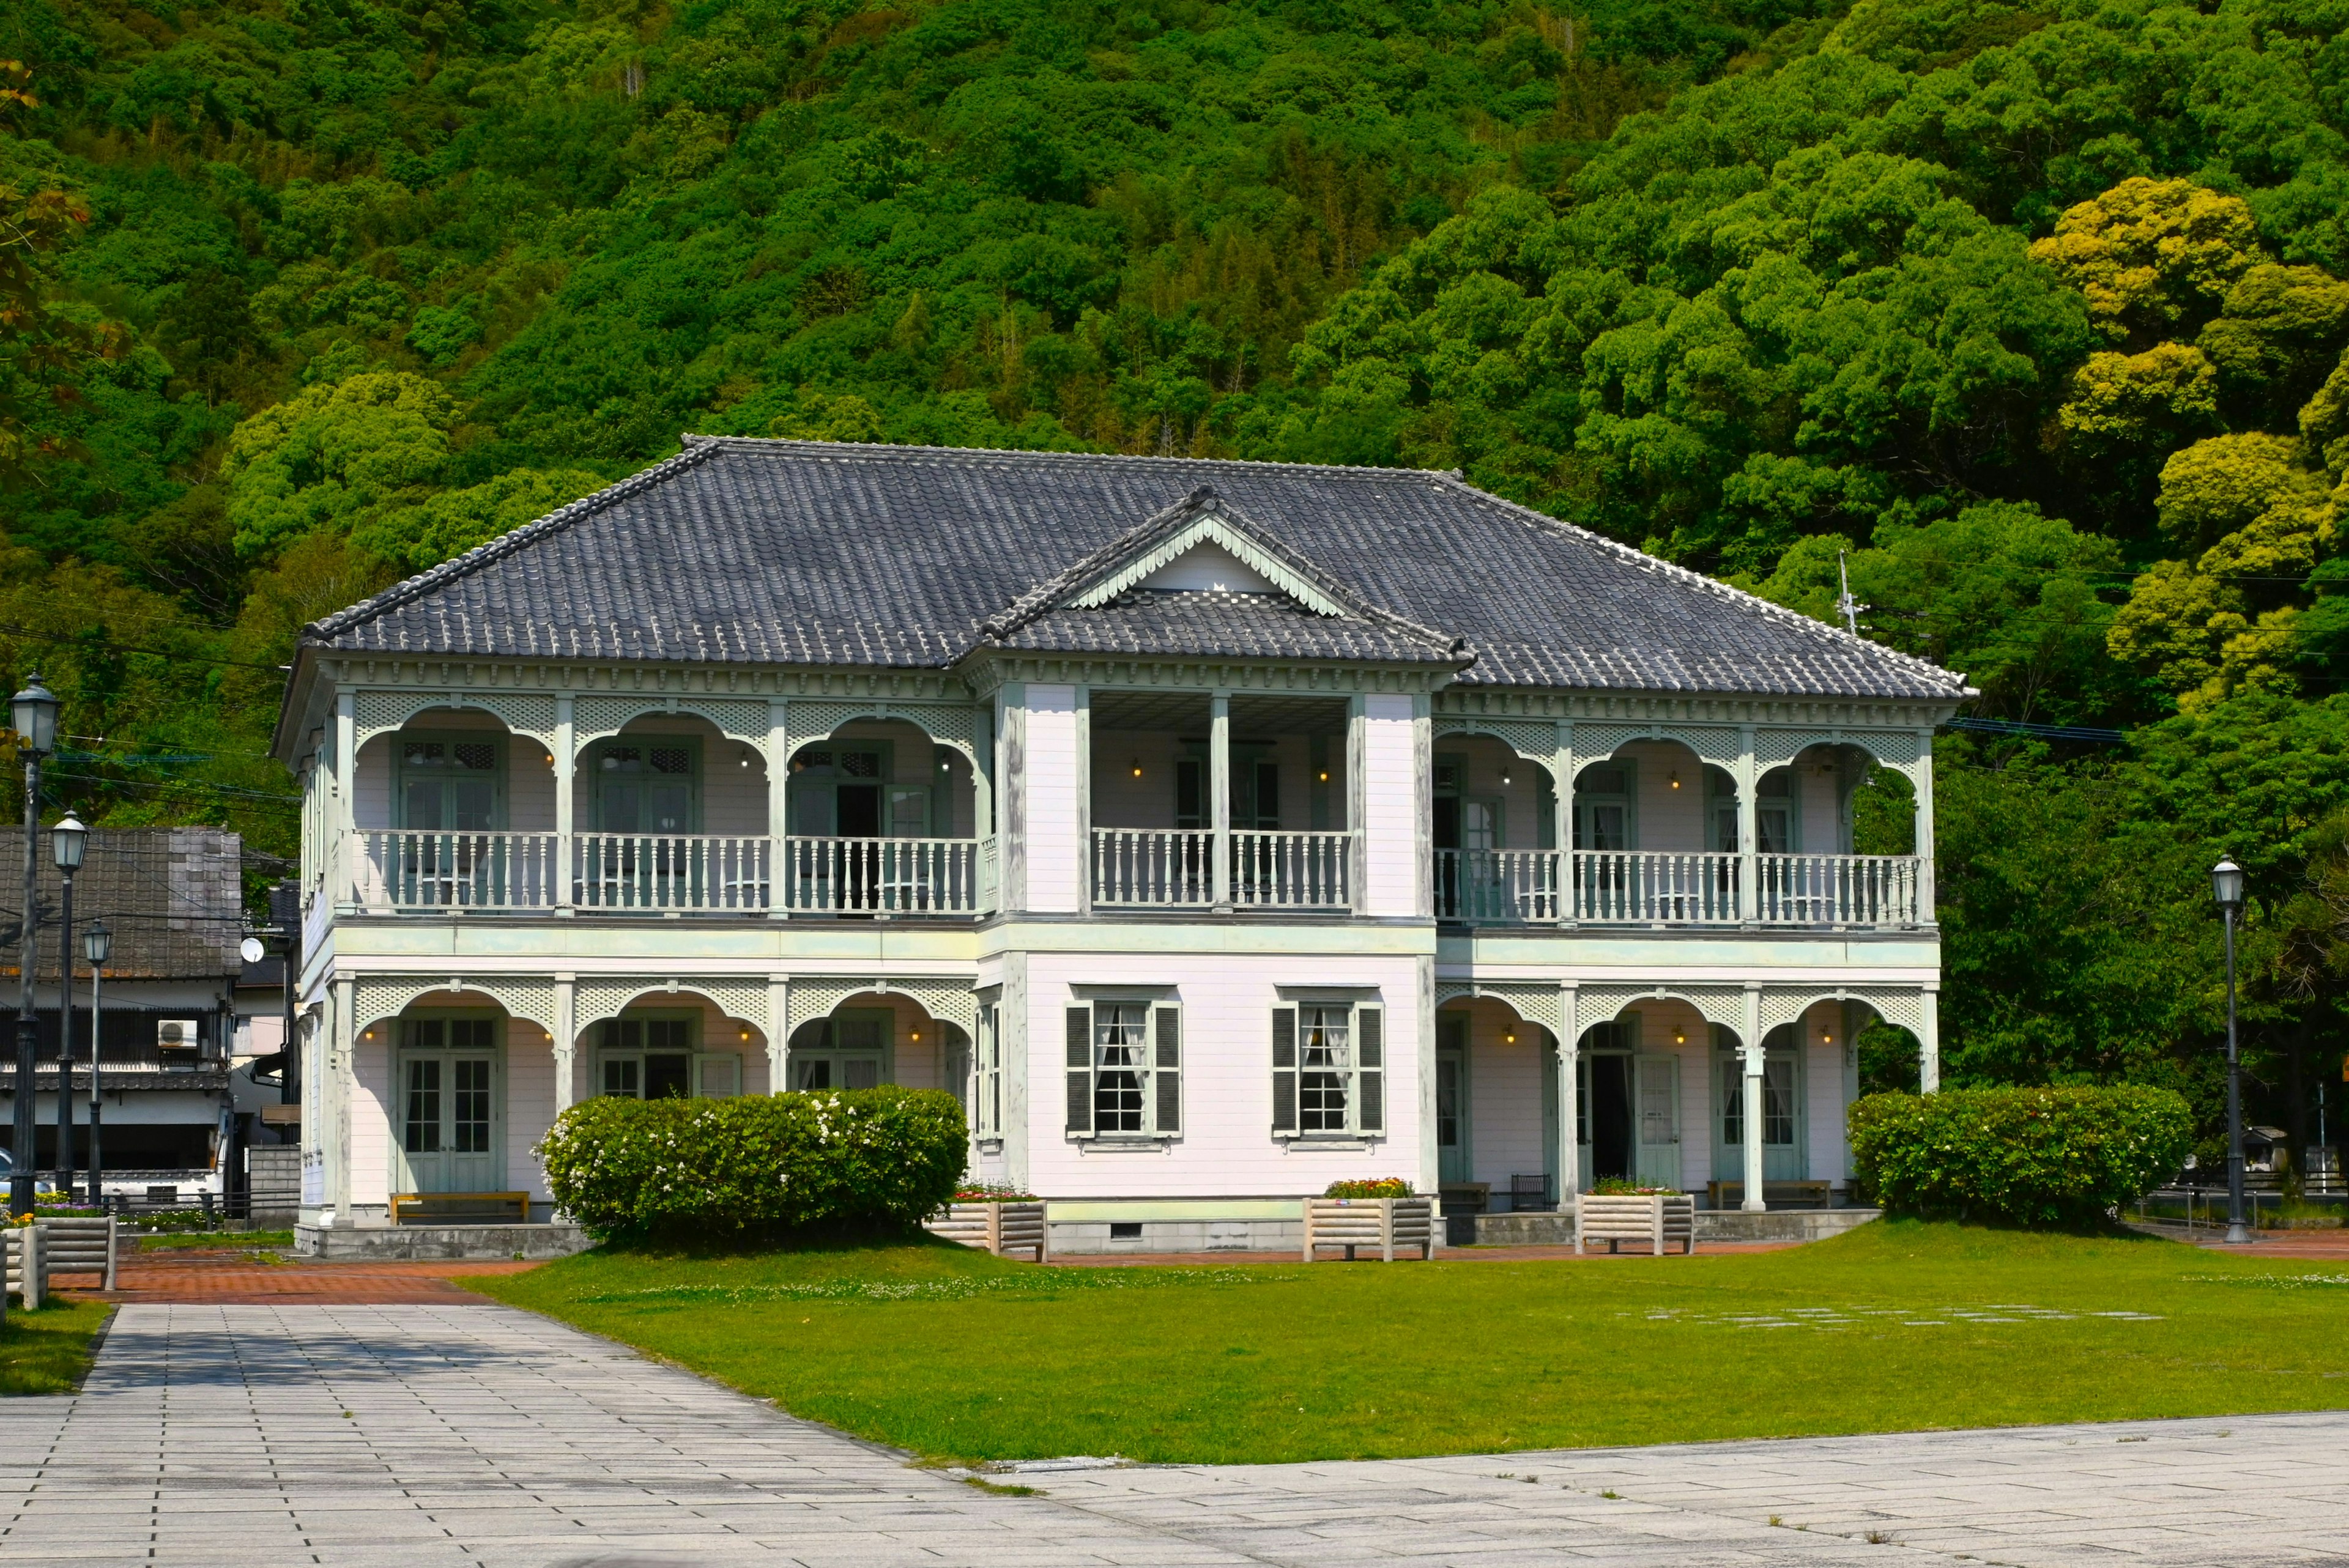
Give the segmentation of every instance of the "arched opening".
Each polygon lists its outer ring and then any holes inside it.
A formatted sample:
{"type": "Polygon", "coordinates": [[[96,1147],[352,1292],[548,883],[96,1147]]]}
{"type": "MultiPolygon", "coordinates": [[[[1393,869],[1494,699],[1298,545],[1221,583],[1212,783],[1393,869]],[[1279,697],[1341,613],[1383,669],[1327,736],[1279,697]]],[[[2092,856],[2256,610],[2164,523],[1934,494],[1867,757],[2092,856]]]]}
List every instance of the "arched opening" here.
{"type": "Polygon", "coordinates": [[[541,908],[554,903],[559,884],[553,756],[535,738],[512,733],[498,717],[479,709],[443,707],[419,711],[398,730],[372,737],[357,750],[353,797],[352,898],[369,909],[408,910],[541,908]]]}
{"type": "Polygon", "coordinates": [[[1499,998],[1457,999],[1437,1011],[1435,1109],[1439,1173],[1448,1212],[1515,1212],[1555,1209],[1561,1193],[1558,1057],[1556,1036],[1546,1026],[1527,1021],[1499,998]]]}
{"type": "Polygon", "coordinates": [[[573,779],[573,811],[575,825],[572,892],[581,907],[612,911],[755,912],[769,907],[772,893],[768,830],[768,778],[764,757],[755,745],[728,737],[708,719],[688,712],[639,715],[616,734],[590,740],[579,748],[573,779]]]}
{"type": "Polygon", "coordinates": [[[1735,1051],[1735,1031],[1711,1022],[1688,1000],[1668,995],[1641,1001],[1583,1031],[1577,1053],[1576,1135],[1582,1186],[1614,1179],[1679,1190],[1701,1189],[1711,1173],[1697,1124],[1707,1113],[1706,1086],[1710,1060],[1723,1048],[1735,1051]]]}
{"type": "Polygon", "coordinates": [[[1438,740],[1433,757],[1432,801],[1437,918],[1471,922],[1547,920],[1557,914],[1555,874],[1542,852],[1557,846],[1557,803],[1550,769],[1521,757],[1495,737],[1460,733],[1438,740]]]}
{"type": "Polygon", "coordinates": [[[511,1014],[497,998],[481,991],[442,990],[416,996],[394,1015],[364,1021],[352,1043],[353,1096],[351,1130],[354,1147],[379,1149],[380,1154],[349,1168],[352,1214],[363,1222],[447,1222],[453,1220],[545,1218],[549,1198],[533,1149],[551,1126],[556,1101],[554,1042],[542,1025],[511,1014]]]}
{"type": "Polygon", "coordinates": [[[796,1091],[867,1088],[887,1084],[949,1090],[968,1110],[971,1101],[972,1045],[968,1033],[958,1024],[936,1018],[908,995],[893,993],[867,993],[847,998],[825,1016],[799,1024],[791,1033],[783,1088],[796,1091]]]}
{"type": "Polygon", "coordinates": [[[911,721],[868,719],[844,724],[830,737],[799,746],[789,763],[781,896],[792,911],[863,918],[896,913],[974,913],[978,905],[978,786],[967,756],[937,742],[911,721]]]}
{"type": "Polygon", "coordinates": [[[640,1099],[718,1099],[770,1092],[766,1035],[749,1021],[730,1016],[717,1002],[702,994],[683,990],[639,995],[615,1016],[594,1023],[584,1032],[579,1066],[590,1094],[640,1099]]]}

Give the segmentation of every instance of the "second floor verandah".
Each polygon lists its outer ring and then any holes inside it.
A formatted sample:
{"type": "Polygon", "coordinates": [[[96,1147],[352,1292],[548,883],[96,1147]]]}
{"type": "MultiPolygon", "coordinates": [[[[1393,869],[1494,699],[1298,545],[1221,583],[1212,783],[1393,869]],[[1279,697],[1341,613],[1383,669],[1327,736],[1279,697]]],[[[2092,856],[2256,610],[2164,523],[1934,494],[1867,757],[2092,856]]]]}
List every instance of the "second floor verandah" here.
{"type": "MultiPolygon", "coordinates": [[[[1847,737],[1767,736],[1722,762],[1720,738],[1651,727],[1620,736],[1593,726],[1569,752],[1541,745],[1557,726],[1475,727],[1437,714],[1417,770],[1365,764],[1355,704],[1341,696],[1099,690],[1085,694],[1071,777],[1028,763],[1039,803],[1065,785],[1070,810],[1031,810],[1020,818],[1028,846],[1063,832],[1079,841],[1086,913],[1347,916],[1362,913],[1366,810],[1372,796],[1417,798],[1427,913],[1443,922],[1489,926],[1914,928],[1932,923],[1928,757],[1887,766],[1847,737]],[[1914,822],[1898,852],[1856,853],[1862,786],[1870,787],[1878,840],[1889,811],[1914,822]]],[[[770,778],[765,751],[689,710],[644,715],[573,745],[567,780],[544,741],[473,708],[423,709],[356,748],[351,826],[309,836],[320,892],[348,913],[972,920],[1009,911],[1000,893],[992,751],[944,743],[911,718],[850,720],[828,737],[792,738],[782,778],[770,778]]],[[[944,730],[984,737],[991,718],[980,707],[944,730]]]]}

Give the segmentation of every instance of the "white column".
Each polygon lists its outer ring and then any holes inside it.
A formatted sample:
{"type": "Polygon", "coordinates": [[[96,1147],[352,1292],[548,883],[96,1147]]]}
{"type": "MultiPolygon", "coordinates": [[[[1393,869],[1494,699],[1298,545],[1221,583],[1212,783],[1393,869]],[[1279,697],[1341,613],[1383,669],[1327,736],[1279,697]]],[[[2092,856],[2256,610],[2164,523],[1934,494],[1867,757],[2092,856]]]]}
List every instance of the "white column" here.
{"type": "Polygon", "coordinates": [[[1925,1094],[1937,1093],[1940,1088],[1940,1066],[1938,1033],[1938,986],[1928,986],[1921,991],[1920,998],[1920,1090],[1925,1094]]]}
{"type": "Polygon", "coordinates": [[[322,1146],[326,1180],[325,1202],[334,1213],[334,1224],[348,1227],[353,1222],[350,1160],[351,1094],[357,1045],[356,980],[337,976],[331,990],[334,1026],[322,1053],[326,1068],[323,1085],[325,1132],[322,1146]]]}
{"type": "Polygon", "coordinates": [[[1435,913],[1433,874],[1433,734],[1431,697],[1423,693],[1410,698],[1412,717],[1413,831],[1414,894],[1412,912],[1421,919],[1432,919],[1435,913]]]}
{"type": "MultiPolygon", "coordinates": [[[[1558,854],[1555,890],[1557,917],[1569,925],[1578,919],[1574,888],[1574,845],[1576,762],[1570,724],[1558,724],[1552,762],[1555,815],[1553,837],[1558,854]]],[[[1564,1048],[1578,1051],[1578,1041],[1564,1048]]],[[[1569,1031],[1574,1020],[1569,1016],[1567,1021],[1569,1031]]]]}
{"type": "Polygon", "coordinates": [[[336,696],[334,738],[334,769],[326,816],[326,830],[333,846],[333,862],[338,869],[337,884],[326,889],[324,895],[337,908],[349,909],[355,904],[355,891],[351,884],[361,859],[351,847],[351,836],[355,829],[356,756],[357,749],[355,694],[346,689],[336,696]]]}
{"type": "Polygon", "coordinates": [[[769,1066],[769,1093],[781,1093],[789,1087],[786,1075],[790,1022],[790,980],[787,975],[774,975],[769,978],[769,1024],[766,1049],[769,1066]]]}
{"type": "Polygon", "coordinates": [[[1027,736],[1024,707],[1026,688],[1023,683],[1007,683],[998,694],[995,739],[999,806],[998,909],[1006,912],[1027,909],[1028,782],[1024,757],[1027,736]]]}
{"type": "MultiPolygon", "coordinates": [[[[555,730],[553,748],[556,841],[554,875],[557,915],[570,916],[573,913],[575,814],[575,746],[574,701],[570,694],[558,694],[555,698],[555,730]]],[[[568,1050],[568,1032],[558,1033],[558,1052],[568,1050]]],[[[558,1109],[567,1103],[558,1092],[558,1109]]]]}
{"type": "Polygon", "coordinates": [[[1570,981],[1560,987],[1558,1046],[1559,1066],[1558,1085],[1559,1189],[1561,1207],[1579,1193],[1578,1099],[1578,986],[1570,981]]]}
{"type": "Polygon", "coordinates": [[[1215,690],[1211,695],[1209,792],[1211,796],[1213,903],[1219,912],[1230,910],[1233,860],[1229,803],[1230,789],[1230,693],[1226,690],[1215,690]]]}
{"type": "Polygon", "coordinates": [[[1911,774],[1915,799],[1914,851],[1917,859],[1919,916],[1921,921],[1930,924],[1937,922],[1935,881],[1933,788],[1930,730],[1920,734],[1920,756],[1911,774]]]}
{"type": "Polygon", "coordinates": [[[1740,917],[1745,924],[1756,923],[1762,908],[1758,851],[1758,781],[1761,771],[1756,756],[1753,725],[1740,726],[1741,753],[1734,769],[1737,795],[1740,917]]]}
{"type": "Polygon", "coordinates": [[[558,1115],[576,1102],[578,1097],[575,1068],[576,1016],[575,974],[557,973],[554,981],[554,1026],[553,1039],[555,1081],[555,1107],[558,1115]]]}
{"type": "Polygon", "coordinates": [[[1743,1068],[1744,1133],[1742,1147],[1744,1191],[1741,1208],[1747,1212],[1765,1211],[1764,1144],[1763,1140],[1764,1051],[1760,1023],[1760,986],[1749,982],[1744,996],[1744,1029],[1740,1050],[1743,1068]]]}
{"type": "Polygon", "coordinates": [[[1090,688],[1081,686],[1075,687],[1074,717],[1076,840],[1078,848],[1079,875],[1075,891],[1079,914],[1092,913],[1095,877],[1092,803],[1093,763],[1090,722],[1090,688]]]}
{"type": "Polygon", "coordinates": [[[1344,775],[1346,805],[1344,825],[1350,833],[1349,872],[1351,913],[1370,913],[1368,839],[1365,830],[1367,814],[1366,771],[1367,746],[1363,698],[1358,694],[1349,697],[1344,775]]]}

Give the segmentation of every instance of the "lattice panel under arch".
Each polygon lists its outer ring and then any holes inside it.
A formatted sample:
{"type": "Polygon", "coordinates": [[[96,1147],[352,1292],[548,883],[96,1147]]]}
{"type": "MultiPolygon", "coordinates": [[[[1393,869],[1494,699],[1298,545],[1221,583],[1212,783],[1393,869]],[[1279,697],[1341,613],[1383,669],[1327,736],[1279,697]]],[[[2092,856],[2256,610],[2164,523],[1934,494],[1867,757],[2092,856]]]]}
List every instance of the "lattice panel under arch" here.
{"type": "Polygon", "coordinates": [[[1837,743],[1838,738],[1835,732],[1825,730],[1764,729],[1756,730],[1754,746],[1756,761],[1764,766],[1774,767],[1790,762],[1803,750],[1812,746],[1837,743]]]}
{"type": "Polygon", "coordinates": [[[890,703],[793,702],[786,709],[791,750],[827,738],[847,724],[860,719],[905,721],[919,727],[935,742],[953,747],[976,762],[974,716],[970,707],[949,704],[890,703]]]}
{"type": "Polygon", "coordinates": [[[1439,738],[1451,735],[1481,734],[1501,740],[1519,757],[1547,766],[1553,762],[1557,747],[1557,726],[1549,723],[1446,716],[1437,718],[1434,732],[1439,738]]]}
{"type": "Polygon", "coordinates": [[[599,978],[577,982],[574,992],[574,1025],[583,1036],[593,1024],[618,1016],[627,1006],[672,997],[681,1006],[696,997],[708,997],[727,1016],[767,1031],[770,1013],[767,983],[762,979],[700,978],[680,975],[599,978]]]}
{"type": "Polygon", "coordinates": [[[1610,756],[1623,745],[1651,737],[1652,727],[1619,724],[1578,723],[1572,727],[1570,741],[1578,763],[1603,758],[1610,756]]]}
{"type": "Polygon", "coordinates": [[[639,717],[672,713],[704,717],[728,738],[750,743],[764,753],[771,737],[770,706],[765,701],[685,696],[670,697],[591,696],[574,699],[574,744],[582,745],[616,734],[628,723],[639,717]]]}
{"type": "Polygon", "coordinates": [[[1680,1000],[1694,1007],[1708,1023],[1723,1025],[1742,1035],[1744,1029],[1743,987],[1702,985],[1632,986],[1621,985],[1591,985],[1581,987],[1577,995],[1574,1030],[1577,1039],[1593,1025],[1612,1020],[1628,1008],[1646,1000],[1680,1000]]]}
{"type": "Polygon", "coordinates": [[[1918,993],[1868,988],[1829,990],[1764,990],[1761,1003],[1761,1016],[1764,1032],[1795,1022],[1820,1002],[1857,1002],[1871,1009],[1884,1021],[1917,1033],[1922,1019],[1918,993]]]}
{"type": "Polygon", "coordinates": [[[808,1022],[827,1017],[851,997],[879,989],[879,982],[870,979],[824,977],[806,980],[793,979],[789,985],[787,1038],[808,1022]]]}
{"type": "Polygon", "coordinates": [[[554,704],[551,696],[522,693],[474,693],[462,691],[409,692],[365,691],[357,694],[354,703],[355,741],[358,746],[381,734],[398,730],[418,714],[435,708],[470,708],[488,712],[500,719],[514,734],[527,736],[551,748],[554,730],[554,704]]]}
{"type": "Polygon", "coordinates": [[[359,1027],[399,1016],[419,1000],[429,997],[443,998],[433,1005],[447,1006],[465,1006],[469,997],[488,997],[513,1017],[534,1023],[553,1035],[554,1025],[554,986],[551,980],[524,976],[392,976],[366,978],[355,983],[355,1006],[359,1027]]]}
{"type": "Polygon", "coordinates": [[[1450,1002],[1474,996],[1475,989],[1472,984],[1458,982],[1438,982],[1434,989],[1435,1006],[1440,1008],[1450,1002]]]}
{"type": "Polygon", "coordinates": [[[958,1025],[968,1034],[976,1035],[978,1006],[975,991],[968,983],[942,979],[911,979],[891,982],[887,988],[890,993],[910,996],[936,1019],[958,1025]]]}
{"type": "Polygon", "coordinates": [[[1558,988],[1555,984],[1536,983],[1486,982],[1473,985],[1474,996],[1499,1001],[1513,1009],[1522,1020],[1549,1028],[1554,1034],[1562,1030],[1564,1023],[1558,988]]]}
{"type": "Polygon", "coordinates": [[[1847,733],[1847,742],[1869,751],[1881,764],[1899,769],[1912,767],[1924,753],[1920,735],[1909,731],[1890,731],[1881,732],[1856,731],[1847,733]]]}

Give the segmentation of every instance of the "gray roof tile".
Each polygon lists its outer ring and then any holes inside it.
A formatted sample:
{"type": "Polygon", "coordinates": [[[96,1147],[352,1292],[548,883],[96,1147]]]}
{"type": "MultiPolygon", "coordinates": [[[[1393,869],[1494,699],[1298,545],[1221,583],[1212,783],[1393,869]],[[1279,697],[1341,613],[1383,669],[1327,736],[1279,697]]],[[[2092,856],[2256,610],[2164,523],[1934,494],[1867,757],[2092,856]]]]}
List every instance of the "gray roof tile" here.
{"type": "Polygon", "coordinates": [[[1413,470],[688,437],[682,455],[305,629],[310,645],[362,652],[939,667],[990,645],[1026,649],[1373,662],[1467,662],[1464,684],[1758,695],[1960,698],[1963,678],[1480,491],[1448,475],[1413,470]],[[1147,546],[1206,486],[1230,519],[1318,582],[1331,585],[1347,614],[1324,617],[1261,595],[1130,593],[1096,611],[1061,603],[1091,570],[1147,546]]]}

